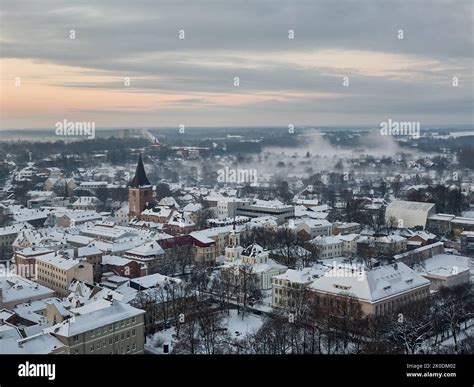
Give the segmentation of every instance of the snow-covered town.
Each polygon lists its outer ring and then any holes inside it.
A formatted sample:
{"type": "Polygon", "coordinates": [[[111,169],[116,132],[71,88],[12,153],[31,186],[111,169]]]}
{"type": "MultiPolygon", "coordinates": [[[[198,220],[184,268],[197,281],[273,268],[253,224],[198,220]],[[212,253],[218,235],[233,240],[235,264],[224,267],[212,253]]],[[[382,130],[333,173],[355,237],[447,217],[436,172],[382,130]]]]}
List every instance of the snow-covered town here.
{"type": "MultiPolygon", "coordinates": [[[[255,160],[255,149],[243,150],[262,172],[256,182],[221,181],[217,176],[221,164],[239,170],[239,156],[210,150],[190,154],[189,150],[165,144],[174,137],[151,140],[132,132],[130,138],[102,140],[111,143],[96,151],[66,156],[39,145],[35,148],[19,143],[3,143],[0,241],[2,270],[0,274],[0,352],[4,354],[247,354],[468,353],[472,351],[473,309],[472,277],[474,270],[474,174],[454,152],[434,157],[401,155],[351,159],[341,153],[333,169],[328,168],[328,157],[313,156],[308,152],[287,156],[267,149],[261,161],[255,160]],[[298,158],[312,167],[306,176],[289,172],[288,163],[298,163],[298,158]],[[123,159],[117,159],[117,144],[123,147],[133,141],[140,146],[123,149],[123,159]],[[441,157],[450,161],[452,170],[437,169],[441,157]],[[284,173],[264,167],[282,162],[284,173]],[[365,168],[354,171],[361,162],[365,168]]],[[[80,141],[61,145],[65,149],[79,148],[80,141]]],[[[229,148],[237,142],[229,135],[229,148]]],[[[236,144],[248,144],[241,137],[236,144]]]]}
{"type": "Polygon", "coordinates": [[[0,0],[0,387],[21,386],[188,384],[292,385],[298,382],[319,385],[474,386],[474,14],[474,0],[113,0],[0,0]]]}

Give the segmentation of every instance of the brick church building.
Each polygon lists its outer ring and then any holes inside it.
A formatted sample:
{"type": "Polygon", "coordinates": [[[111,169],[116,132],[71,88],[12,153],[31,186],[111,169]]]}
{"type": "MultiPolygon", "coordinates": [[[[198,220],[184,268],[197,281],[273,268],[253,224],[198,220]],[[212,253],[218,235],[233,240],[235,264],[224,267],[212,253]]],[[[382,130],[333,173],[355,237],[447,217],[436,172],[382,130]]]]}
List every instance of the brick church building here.
{"type": "Polygon", "coordinates": [[[135,217],[140,218],[140,214],[147,206],[147,205],[153,201],[153,191],[152,186],[149,181],[146,175],[141,155],[140,153],[135,175],[129,187],[129,195],[128,199],[129,205],[129,220],[135,217]]]}

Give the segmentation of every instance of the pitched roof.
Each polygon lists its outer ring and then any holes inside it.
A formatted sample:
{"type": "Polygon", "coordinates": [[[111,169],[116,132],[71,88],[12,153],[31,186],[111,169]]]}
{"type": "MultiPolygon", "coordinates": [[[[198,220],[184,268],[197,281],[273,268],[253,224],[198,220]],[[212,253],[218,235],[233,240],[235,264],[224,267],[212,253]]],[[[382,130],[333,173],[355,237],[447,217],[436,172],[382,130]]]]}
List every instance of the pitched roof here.
{"type": "Polygon", "coordinates": [[[399,263],[395,265],[388,265],[367,271],[360,269],[354,268],[350,265],[340,265],[330,270],[323,276],[315,280],[310,286],[312,289],[320,292],[352,296],[358,299],[373,303],[392,296],[423,286],[427,286],[430,282],[403,263],[399,263]]]}
{"type": "Polygon", "coordinates": [[[151,185],[146,175],[142,159],[141,154],[140,154],[134,178],[131,183],[129,187],[138,188],[142,186],[147,186],[151,185]]]}

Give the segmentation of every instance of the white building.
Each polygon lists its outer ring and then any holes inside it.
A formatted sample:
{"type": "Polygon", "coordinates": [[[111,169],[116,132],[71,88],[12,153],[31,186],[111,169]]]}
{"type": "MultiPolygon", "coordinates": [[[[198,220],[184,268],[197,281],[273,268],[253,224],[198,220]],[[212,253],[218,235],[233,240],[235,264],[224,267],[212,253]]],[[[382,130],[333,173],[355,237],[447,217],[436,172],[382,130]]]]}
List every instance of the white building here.
{"type": "Polygon", "coordinates": [[[430,281],[417,273],[402,263],[379,267],[368,271],[357,270],[346,265],[336,266],[317,279],[310,285],[310,289],[316,293],[316,302],[320,305],[328,307],[335,307],[339,301],[351,298],[359,303],[363,314],[383,315],[396,311],[398,307],[404,303],[426,298],[429,294],[430,281]]]}
{"type": "Polygon", "coordinates": [[[344,245],[343,241],[339,237],[329,236],[319,236],[311,240],[311,243],[314,243],[319,249],[319,258],[324,260],[325,259],[329,259],[339,257],[343,255],[344,249],[344,245]]]}
{"type": "Polygon", "coordinates": [[[226,262],[223,270],[228,270],[235,275],[240,275],[240,269],[246,266],[245,270],[251,269],[251,273],[257,275],[261,290],[269,290],[272,286],[272,278],[277,275],[283,273],[287,270],[286,266],[280,264],[269,258],[269,253],[263,249],[260,245],[253,243],[243,250],[239,243],[238,245],[238,233],[232,233],[230,236],[231,243],[226,250],[226,262]],[[240,259],[235,259],[236,257],[240,257],[240,259]]]}
{"type": "Polygon", "coordinates": [[[419,264],[414,264],[414,269],[424,277],[431,281],[430,290],[437,290],[443,287],[447,287],[451,288],[457,286],[470,283],[470,276],[469,259],[468,257],[445,254],[437,254],[430,258],[428,258],[419,264]]]}
{"type": "Polygon", "coordinates": [[[395,200],[386,207],[385,217],[386,222],[390,224],[392,223],[399,228],[409,228],[419,226],[425,228],[428,217],[435,214],[435,204],[431,203],[427,203],[408,201],[395,200]]]}
{"type": "Polygon", "coordinates": [[[93,283],[93,266],[85,261],[73,259],[68,259],[56,253],[49,253],[51,254],[42,255],[36,258],[36,268],[37,282],[52,289],[60,296],[67,296],[70,284],[75,280],[81,280],[89,283],[93,283]]]}
{"type": "Polygon", "coordinates": [[[277,200],[268,201],[264,200],[255,200],[251,203],[244,203],[236,209],[236,214],[242,216],[246,216],[251,218],[255,218],[265,216],[271,216],[276,217],[278,223],[282,224],[286,221],[294,217],[295,212],[294,210],[294,206],[290,205],[286,205],[281,202],[277,200]]]}
{"type": "Polygon", "coordinates": [[[303,219],[295,221],[291,220],[289,221],[290,226],[294,225],[296,227],[296,231],[298,235],[301,239],[306,240],[312,239],[318,236],[328,236],[332,234],[332,224],[328,221],[324,219],[303,219]]]}
{"type": "Polygon", "coordinates": [[[51,297],[54,295],[54,290],[47,287],[24,278],[11,273],[7,273],[9,274],[0,276],[0,309],[5,308],[12,309],[17,305],[30,301],[39,300],[51,297]]]}
{"type": "Polygon", "coordinates": [[[274,308],[292,308],[300,295],[299,291],[309,287],[312,282],[324,274],[327,268],[321,265],[300,270],[289,269],[283,273],[272,278],[272,304],[274,308]]]}
{"type": "Polygon", "coordinates": [[[76,210],[80,210],[87,211],[91,210],[95,211],[97,208],[101,203],[101,201],[97,198],[93,196],[86,196],[82,197],[79,197],[72,205],[72,207],[76,210]]]}
{"type": "Polygon", "coordinates": [[[342,241],[342,255],[347,256],[355,255],[357,252],[357,242],[360,236],[359,234],[355,234],[354,233],[350,234],[338,235],[335,237],[342,241]]]}

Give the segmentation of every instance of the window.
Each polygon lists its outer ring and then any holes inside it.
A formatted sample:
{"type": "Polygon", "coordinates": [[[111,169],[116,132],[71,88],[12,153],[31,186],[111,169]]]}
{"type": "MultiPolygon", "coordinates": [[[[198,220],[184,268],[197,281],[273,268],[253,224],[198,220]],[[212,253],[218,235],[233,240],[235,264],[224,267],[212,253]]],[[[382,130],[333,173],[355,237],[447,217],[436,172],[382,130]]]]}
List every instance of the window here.
{"type": "Polygon", "coordinates": [[[90,347],[90,351],[93,352],[94,350],[94,345],[93,343],[90,347]]]}
{"type": "Polygon", "coordinates": [[[79,337],[80,336],[76,335],[74,336],[73,337],[73,342],[75,342],[79,341],[79,337]]]}
{"type": "Polygon", "coordinates": [[[132,336],[135,336],[136,332],[135,334],[135,329],[133,329],[132,332],[132,336]]]}
{"type": "Polygon", "coordinates": [[[113,345],[112,344],[113,339],[111,338],[109,338],[109,345],[113,345]]]}

